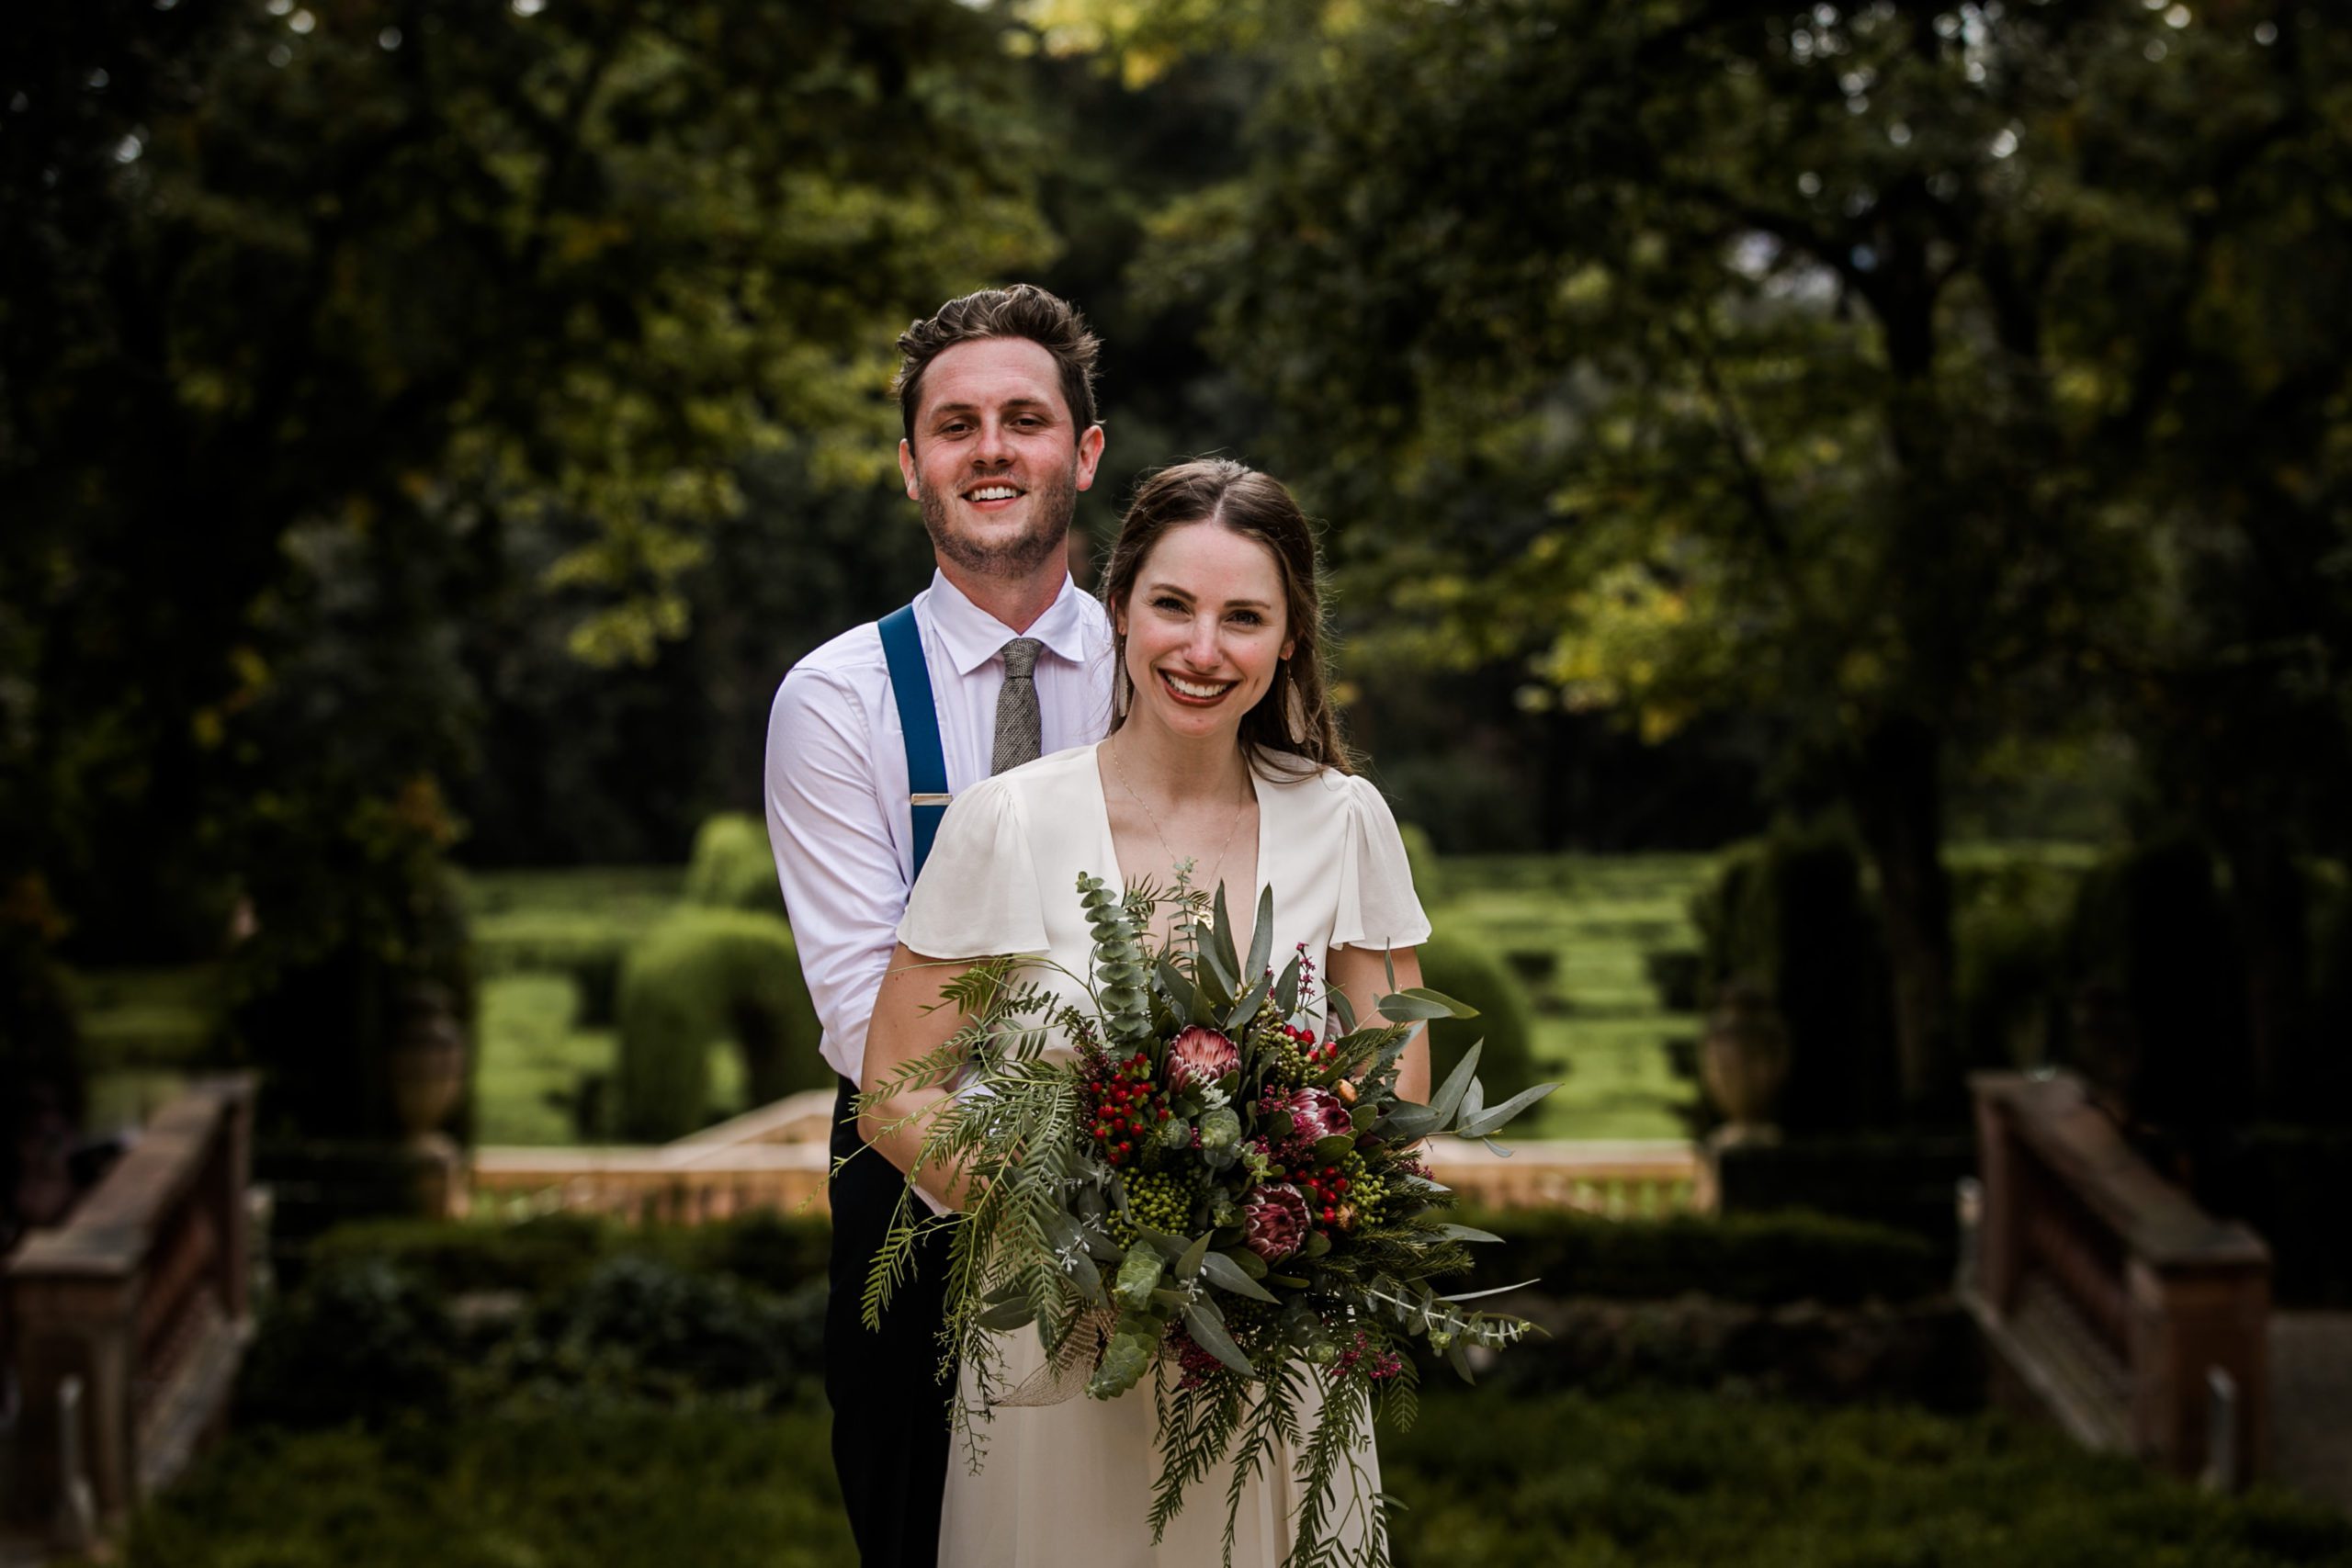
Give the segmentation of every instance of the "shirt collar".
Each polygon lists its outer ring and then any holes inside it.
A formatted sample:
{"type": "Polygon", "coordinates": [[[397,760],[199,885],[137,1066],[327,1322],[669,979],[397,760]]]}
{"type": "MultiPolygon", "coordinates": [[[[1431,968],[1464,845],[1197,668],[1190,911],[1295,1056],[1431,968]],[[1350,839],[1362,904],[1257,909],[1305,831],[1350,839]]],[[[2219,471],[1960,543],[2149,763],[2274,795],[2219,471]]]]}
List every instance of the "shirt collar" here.
{"type": "Polygon", "coordinates": [[[929,593],[929,609],[933,622],[958,673],[967,675],[999,654],[1006,642],[1023,635],[1041,641],[1051,655],[1075,664],[1086,663],[1091,653],[1086,637],[1085,598],[1067,574],[1056,600],[1028,629],[1018,633],[970,601],[935,568],[929,593]]]}

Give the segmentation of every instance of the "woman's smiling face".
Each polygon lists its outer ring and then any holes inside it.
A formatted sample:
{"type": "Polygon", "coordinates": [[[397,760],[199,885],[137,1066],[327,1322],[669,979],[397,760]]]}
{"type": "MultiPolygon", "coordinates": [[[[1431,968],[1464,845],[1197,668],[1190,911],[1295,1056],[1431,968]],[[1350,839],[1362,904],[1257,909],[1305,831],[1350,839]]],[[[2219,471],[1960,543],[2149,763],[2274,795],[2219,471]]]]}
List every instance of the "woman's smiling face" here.
{"type": "Polygon", "coordinates": [[[1234,734],[1242,717],[1265,695],[1292,649],[1280,564],[1267,546],[1212,521],[1172,526],[1153,546],[1117,618],[1125,641],[1125,670],[1135,693],[1134,716],[1149,715],[1176,735],[1234,734]]]}

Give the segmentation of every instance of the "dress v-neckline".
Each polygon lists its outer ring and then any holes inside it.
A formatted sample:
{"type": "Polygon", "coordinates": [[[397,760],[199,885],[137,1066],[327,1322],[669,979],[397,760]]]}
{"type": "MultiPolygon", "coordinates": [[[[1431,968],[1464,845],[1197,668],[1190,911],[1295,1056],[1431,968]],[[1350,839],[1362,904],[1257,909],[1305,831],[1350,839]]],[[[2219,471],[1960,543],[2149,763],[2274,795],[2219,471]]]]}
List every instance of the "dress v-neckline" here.
{"type": "MultiPolygon", "coordinates": [[[[1254,918],[1261,891],[1272,885],[1267,870],[1272,839],[1268,830],[1267,791],[1263,789],[1256,771],[1245,764],[1245,776],[1249,780],[1257,813],[1256,847],[1252,874],[1254,886],[1241,900],[1227,893],[1228,919],[1234,923],[1237,952],[1247,953],[1254,935],[1254,918]]],[[[1107,740],[1095,742],[1090,753],[1090,771],[1097,808],[1097,823],[1105,863],[1115,872],[1123,890],[1129,883],[1127,871],[1118,855],[1115,835],[1110,820],[1108,791],[1103,779],[1104,761],[1100,753],[1107,740]]],[[[1172,881],[1173,865],[1165,869],[1172,881]]]]}

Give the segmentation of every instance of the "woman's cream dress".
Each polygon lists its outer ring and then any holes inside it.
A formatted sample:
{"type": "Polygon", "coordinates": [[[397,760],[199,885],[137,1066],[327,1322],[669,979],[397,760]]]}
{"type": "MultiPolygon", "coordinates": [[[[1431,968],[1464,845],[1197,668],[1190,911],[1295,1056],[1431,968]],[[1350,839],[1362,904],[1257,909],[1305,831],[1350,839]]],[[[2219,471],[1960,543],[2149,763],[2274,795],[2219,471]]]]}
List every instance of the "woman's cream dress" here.
{"type": "MultiPolygon", "coordinates": [[[[1222,1560],[1227,1475],[1220,1471],[1197,1483],[1156,1549],[1147,1522],[1159,1468],[1148,1386],[1110,1402],[1080,1396],[1052,1405],[1000,1408],[973,1421],[986,1449],[978,1465],[959,1443],[949,1458],[939,1556],[943,1568],[1198,1568],[1222,1560]]],[[[910,951],[944,960],[1040,953],[1070,973],[1037,969],[1034,977],[1080,1002],[1092,943],[1076,890],[1081,872],[1117,886],[1119,872],[1093,746],[1046,757],[963,791],[946,814],[898,935],[910,951]]],[[[1321,972],[1333,946],[1408,949],[1427,940],[1430,928],[1414,893],[1403,844],[1385,802],[1366,780],[1326,771],[1296,779],[1257,777],[1259,883],[1274,890],[1272,965],[1279,970],[1301,947],[1321,972]]],[[[1271,1481],[1261,1472],[1247,1488],[1237,1528],[1234,1563],[1272,1568],[1288,1553],[1300,1493],[1284,1453],[1271,1481]]],[[[1367,1440],[1331,1514],[1343,1540],[1360,1540],[1379,1493],[1377,1458],[1367,1440]]],[[[1009,1388],[1043,1364],[1033,1331],[1007,1335],[1009,1388]]],[[[1258,899],[1227,895],[1236,925],[1247,926],[1258,899]]],[[[968,1370],[959,1393],[969,1403],[978,1397],[968,1370]]]]}

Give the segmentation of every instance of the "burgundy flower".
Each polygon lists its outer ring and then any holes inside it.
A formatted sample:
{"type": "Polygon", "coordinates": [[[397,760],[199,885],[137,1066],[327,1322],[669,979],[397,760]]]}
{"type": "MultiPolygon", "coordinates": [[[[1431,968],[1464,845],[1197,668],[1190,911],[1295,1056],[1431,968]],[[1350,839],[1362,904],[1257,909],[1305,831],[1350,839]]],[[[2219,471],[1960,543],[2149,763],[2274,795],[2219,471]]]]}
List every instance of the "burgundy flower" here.
{"type": "Polygon", "coordinates": [[[1272,1182],[1254,1187],[1243,1202],[1245,1244],[1269,1263],[1279,1261],[1297,1251],[1306,1238],[1309,1219],[1306,1202],[1297,1189],[1287,1182],[1272,1182]]]}
{"type": "Polygon", "coordinates": [[[1266,1111],[1286,1113],[1291,1117],[1293,1139],[1310,1145],[1325,1137],[1351,1134],[1353,1130],[1351,1113],[1344,1101],[1329,1091],[1317,1088],[1305,1088],[1268,1097],[1266,1111]]]}
{"type": "Polygon", "coordinates": [[[1170,1090],[1182,1091],[1197,1084],[1212,1084],[1239,1068],[1239,1055],[1232,1041],[1224,1034],[1199,1025],[1184,1029],[1169,1046],[1165,1075],[1170,1090]]]}

